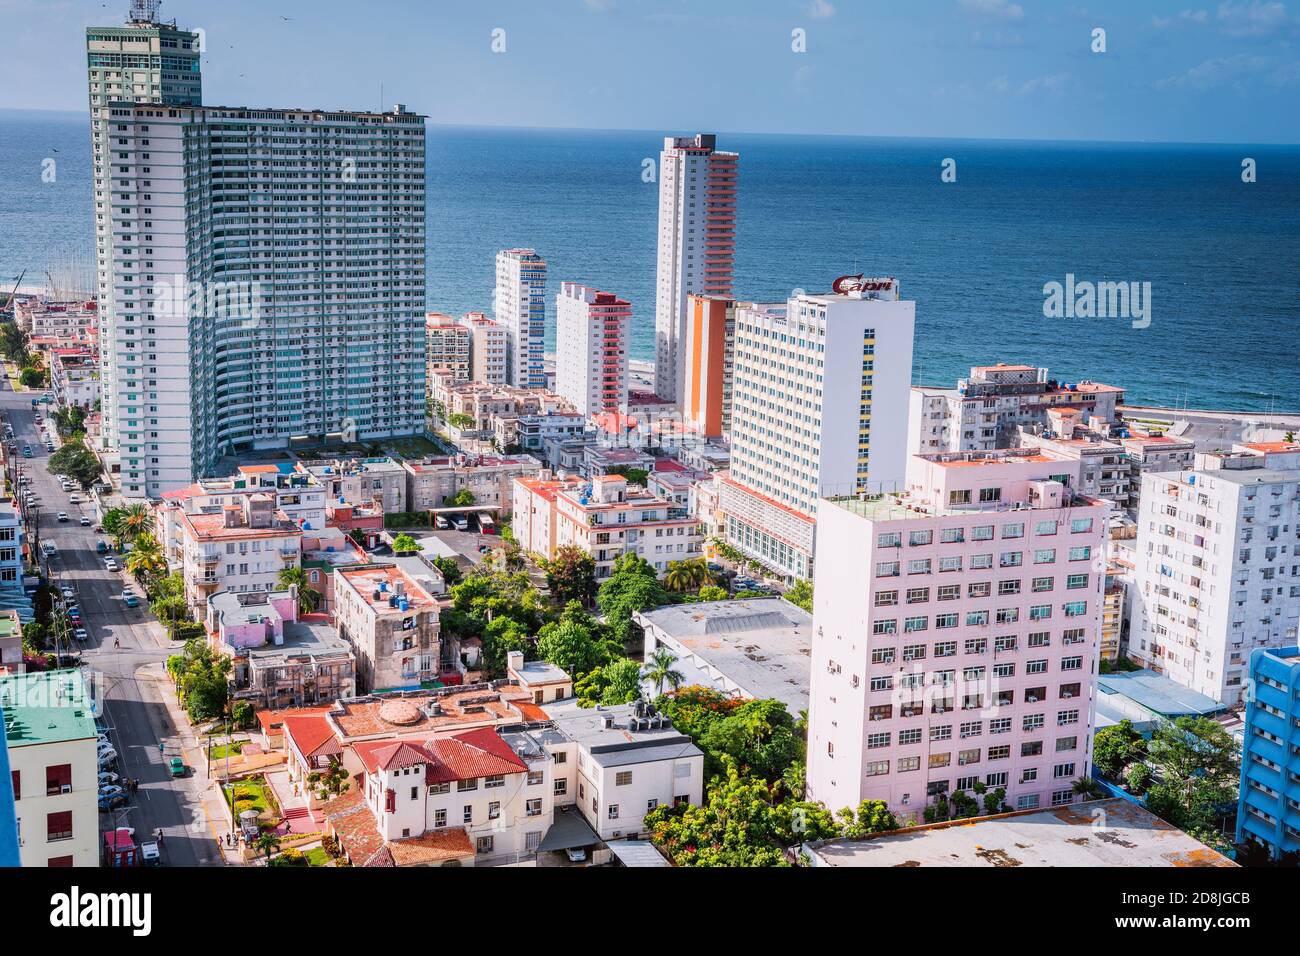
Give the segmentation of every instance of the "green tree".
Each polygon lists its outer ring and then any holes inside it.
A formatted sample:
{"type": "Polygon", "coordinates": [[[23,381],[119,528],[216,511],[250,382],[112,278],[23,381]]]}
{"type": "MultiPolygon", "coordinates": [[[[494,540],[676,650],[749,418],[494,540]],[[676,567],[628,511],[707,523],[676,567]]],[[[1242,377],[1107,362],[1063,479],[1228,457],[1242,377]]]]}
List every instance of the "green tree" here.
{"type": "Polygon", "coordinates": [[[706,755],[706,773],[727,759],[733,760],[738,766],[768,781],[778,781],[792,762],[804,760],[804,741],[796,729],[794,720],[783,702],[773,699],[760,699],[741,702],[734,710],[709,725],[697,742],[706,755]]]}
{"type": "Polygon", "coordinates": [[[627,553],[617,558],[611,575],[599,588],[597,602],[614,637],[625,645],[641,637],[639,628],[632,620],[632,613],[671,603],[671,597],[660,583],[652,566],[636,553],[627,553]]]}
{"type": "Polygon", "coordinates": [[[482,636],[483,661],[485,669],[493,676],[500,676],[505,674],[509,653],[517,651],[527,654],[530,649],[527,628],[520,622],[510,617],[502,616],[495,618],[488,623],[482,636]]]}
{"type": "Polygon", "coordinates": [[[135,540],[138,535],[150,529],[153,525],[153,515],[148,505],[138,503],[127,506],[123,509],[119,539],[130,542],[135,540]]]}
{"type": "Polygon", "coordinates": [[[228,677],[231,666],[230,658],[214,653],[203,638],[186,641],[183,652],[168,659],[168,669],[177,682],[178,694],[192,721],[211,719],[225,715],[228,697],[228,677]]]}
{"type": "Polygon", "coordinates": [[[278,584],[283,588],[297,587],[298,613],[303,614],[309,614],[314,613],[319,605],[322,595],[320,591],[311,585],[307,572],[302,567],[291,567],[281,568],[277,576],[278,584]]]}
{"type": "Polygon", "coordinates": [[[843,808],[837,815],[840,821],[841,833],[846,839],[862,839],[873,834],[892,831],[898,829],[899,823],[885,801],[877,800],[863,800],[855,811],[850,808],[843,808]]]}
{"type": "Polygon", "coordinates": [[[279,850],[282,840],[273,830],[264,830],[259,835],[253,844],[254,848],[265,856],[268,867],[270,864],[270,859],[272,854],[279,850]]]}
{"type": "Polygon", "coordinates": [[[454,495],[444,498],[444,505],[450,507],[468,507],[476,504],[476,499],[472,491],[467,488],[463,488],[454,495]]]}
{"type": "Polygon", "coordinates": [[[786,600],[810,613],[813,611],[813,586],[811,582],[806,580],[799,580],[788,590],[784,596],[786,600]]]}
{"type": "Polygon", "coordinates": [[[595,667],[573,686],[581,707],[592,707],[597,705],[610,706],[632,702],[641,696],[640,680],[641,668],[638,662],[629,658],[618,658],[603,666],[595,667]]]}
{"type": "Polygon", "coordinates": [[[462,580],[463,573],[455,558],[447,557],[437,557],[432,560],[432,564],[440,571],[448,588],[462,580]]]}
{"type": "Polygon", "coordinates": [[[1079,777],[1074,780],[1072,784],[1072,792],[1077,795],[1081,796],[1086,800],[1094,800],[1099,799],[1104,795],[1104,791],[1102,787],[1095,779],[1088,777],[1079,777]]]}
{"type": "Polygon", "coordinates": [[[642,676],[654,684],[656,689],[656,696],[662,696],[664,689],[664,683],[669,684],[673,690],[677,689],[685,679],[683,674],[673,667],[679,660],[666,647],[660,646],[654,652],[643,670],[642,676]]]}
{"type": "Polygon", "coordinates": [[[407,533],[402,533],[395,536],[392,546],[394,552],[399,554],[415,552],[419,550],[419,546],[415,538],[407,533]]]}
{"type": "Polygon", "coordinates": [[[44,369],[29,366],[22,369],[20,375],[20,381],[23,386],[27,388],[40,388],[45,386],[46,382],[46,373],[44,369]]]}
{"type": "Polygon", "coordinates": [[[445,418],[448,425],[458,430],[463,431],[474,428],[476,423],[474,418],[468,414],[460,413],[453,413],[445,418]]]}
{"type": "Polygon", "coordinates": [[[338,758],[331,756],[327,768],[308,774],[307,782],[309,786],[321,801],[327,801],[346,791],[349,787],[350,775],[338,758]]]}
{"type": "Polygon", "coordinates": [[[1139,795],[1144,794],[1150,785],[1153,778],[1151,768],[1144,763],[1138,762],[1130,765],[1125,774],[1125,785],[1130,792],[1139,795]]]}
{"type": "Polygon", "coordinates": [[[146,531],[137,535],[132,543],[132,548],[125,558],[124,565],[127,571],[143,582],[148,582],[167,571],[167,562],[160,544],[152,534],[146,531]]]}
{"type": "Polygon", "coordinates": [[[557,603],[566,605],[575,600],[586,606],[590,604],[597,592],[597,585],[594,559],[576,546],[564,545],[557,549],[554,557],[544,561],[543,568],[546,574],[547,585],[557,603]]]}
{"type": "Polygon", "coordinates": [[[48,458],[47,467],[51,474],[64,475],[86,486],[97,480],[100,474],[100,462],[91,450],[82,443],[70,441],[64,444],[48,458]]]}
{"type": "Polygon", "coordinates": [[[700,588],[698,595],[699,599],[704,602],[712,602],[726,600],[728,597],[728,593],[724,588],[713,585],[707,585],[700,588]]]}
{"type": "Polygon", "coordinates": [[[629,485],[638,485],[644,487],[648,481],[649,471],[631,466],[615,466],[607,469],[606,474],[613,475],[619,475],[625,477],[629,485]]]}
{"type": "Polygon", "coordinates": [[[687,559],[670,562],[664,577],[664,584],[669,590],[679,593],[683,593],[697,590],[710,579],[706,563],[701,559],[687,559]]]}
{"type": "Polygon", "coordinates": [[[1237,804],[1240,766],[1233,737],[1220,725],[1208,717],[1180,717],[1173,721],[1162,721],[1153,732],[1148,748],[1148,762],[1152,765],[1157,781],[1148,787],[1145,804],[1149,810],[1181,829],[1216,847],[1223,843],[1219,831],[1221,818],[1237,804]]]}
{"type": "Polygon", "coordinates": [[[582,606],[576,601],[572,601],[566,607],[559,620],[547,624],[538,632],[537,653],[539,658],[554,664],[576,679],[617,656],[617,645],[605,638],[600,632],[598,623],[583,611],[582,606]]]}
{"type": "Polygon", "coordinates": [[[1102,728],[1097,731],[1094,738],[1093,765],[1108,778],[1117,779],[1127,764],[1142,757],[1146,749],[1145,742],[1130,720],[1124,719],[1120,723],[1102,728]]]}

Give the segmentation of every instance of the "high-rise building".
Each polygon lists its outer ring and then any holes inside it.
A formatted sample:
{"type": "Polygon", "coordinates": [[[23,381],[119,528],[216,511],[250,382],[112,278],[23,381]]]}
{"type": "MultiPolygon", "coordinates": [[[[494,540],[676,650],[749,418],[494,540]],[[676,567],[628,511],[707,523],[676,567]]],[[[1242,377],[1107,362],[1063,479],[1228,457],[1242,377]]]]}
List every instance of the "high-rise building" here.
{"type": "Polygon", "coordinates": [[[1254,648],[1247,661],[1251,692],[1245,698],[1239,801],[1237,817],[1236,842],[1240,844],[1252,839],[1261,843],[1275,860],[1279,855],[1300,853],[1300,778],[1293,769],[1296,729],[1300,721],[1300,650],[1293,642],[1290,646],[1270,649],[1254,648]]]}
{"type": "Polygon", "coordinates": [[[1300,546],[1300,444],[1279,442],[1234,445],[1232,452],[1198,455],[1195,470],[1142,474],[1133,578],[1134,605],[1127,646],[1130,658],[1191,689],[1230,706],[1240,702],[1252,650],[1295,645],[1300,627],[1300,564],[1295,555],[1300,546]]]}
{"type": "Polygon", "coordinates": [[[400,107],[386,113],[195,107],[109,101],[106,106],[111,134],[111,202],[104,216],[114,237],[107,259],[114,320],[102,347],[113,354],[113,381],[105,383],[104,405],[113,409],[124,497],[151,497],[217,471],[222,455],[288,446],[292,438],[360,440],[421,433],[423,427],[425,254],[424,118],[400,107]],[[347,226],[358,207],[366,208],[369,224],[364,231],[347,226]]]}
{"type": "MultiPolygon", "coordinates": [[[[133,231],[118,235],[111,226],[114,207],[126,201],[112,189],[111,179],[119,170],[123,141],[110,116],[109,102],[123,101],[152,102],[173,106],[198,106],[202,100],[200,33],[178,29],[174,21],[159,22],[157,0],[133,0],[129,17],[122,27],[87,27],[86,40],[91,123],[98,297],[101,347],[102,431],[105,456],[111,469],[116,463],[118,424],[115,398],[119,359],[126,362],[131,377],[139,378],[139,350],[123,355],[119,343],[123,338],[139,336],[143,318],[133,308],[122,314],[116,306],[118,290],[127,298],[127,285],[115,282],[114,253],[119,243],[139,243],[142,237],[133,231]]],[[[157,345],[152,353],[166,356],[157,360],[169,366],[188,364],[188,355],[170,342],[157,345]]]]}
{"type": "Polygon", "coordinates": [[[470,380],[471,370],[471,330],[451,316],[436,312],[427,312],[426,317],[425,333],[426,337],[426,391],[434,375],[440,371],[450,373],[451,384],[456,384],[470,380]]]}
{"type": "Polygon", "coordinates": [[[546,262],[533,249],[508,249],[498,253],[496,259],[496,284],[494,300],[494,318],[507,332],[507,384],[520,387],[545,388],[544,354],[546,262]]]}
{"type": "Polygon", "coordinates": [[[707,438],[716,438],[730,433],[731,419],[734,331],[736,302],[724,297],[692,294],[688,297],[685,358],[685,380],[683,402],[681,410],[685,424],[707,438]]]}
{"type": "Polygon", "coordinates": [[[685,380],[684,366],[688,294],[699,293],[726,297],[732,295],[738,153],[718,151],[714,134],[698,134],[690,137],[665,137],[659,168],[659,219],[655,325],[656,331],[655,377],[656,391],[662,399],[682,404],[685,380]]]}
{"type": "Polygon", "coordinates": [[[725,515],[725,539],[754,559],[789,577],[811,578],[817,499],[823,495],[852,493],[869,487],[901,487],[905,475],[909,392],[916,303],[902,300],[895,278],[837,280],[841,293],[795,295],[786,303],[739,306],[735,312],[730,474],[720,482],[719,510],[725,515]]]}
{"type": "Polygon", "coordinates": [[[1107,502],[1070,493],[1079,463],[1029,449],[912,457],[905,490],[822,499],[819,506],[807,778],[809,798],[838,808],[878,799],[906,818],[921,818],[927,807],[973,799],[985,809],[985,796],[1003,790],[1001,803],[1020,810],[1074,802],[1073,781],[1089,776],[1093,695],[1104,588],[1107,502]]]}
{"type": "Polygon", "coordinates": [[[508,375],[508,334],[506,329],[481,312],[467,312],[461,318],[461,323],[470,330],[470,381],[505,386],[508,375]]]}
{"type": "Polygon", "coordinates": [[[613,294],[572,282],[564,282],[557,297],[557,355],[556,392],[572,403],[579,412],[586,415],[626,411],[628,396],[628,356],[627,352],[631,304],[613,294]]]}

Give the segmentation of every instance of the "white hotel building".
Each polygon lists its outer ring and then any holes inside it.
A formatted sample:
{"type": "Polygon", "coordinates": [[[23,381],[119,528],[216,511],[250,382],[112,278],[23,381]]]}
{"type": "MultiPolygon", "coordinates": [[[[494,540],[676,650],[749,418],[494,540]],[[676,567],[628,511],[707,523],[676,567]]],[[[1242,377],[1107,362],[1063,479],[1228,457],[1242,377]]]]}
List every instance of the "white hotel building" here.
{"type": "Polygon", "coordinates": [[[982,791],[1006,790],[1002,801],[1018,810],[1071,803],[1073,780],[1089,776],[1093,694],[1102,616],[1108,503],[1072,494],[1080,463],[1028,449],[917,456],[910,460],[907,485],[900,493],[823,498],[818,513],[818,556],[815,583],[807,778],[809,798],[837,808],[879,798],[905,819],[920,818],[926,807],[962,791],[983,803],[982,791]]]}
{"type": "Polygon", "coordinates": [[[1194,471],[1142,474],[1134,573],[1134,608],[1128,647],[1130,658],[1191,689],[1229,705],[1240,702],[1253,649],[1295,646],[1300,625],[1300,445],[1279,442],[1236,445],[1231,453],[1198,455],[1194,471]]]}
{"type": "Polygon", "coordinates": [[[861,289],[840,294],[797,294],[786,303],[737,307],[735,322],[730,475],[720,481],[719,510],[725,514],[725,540],[764,564],[794,578],[811,578],[817,499],[824,494],[849,494],[868,487],[901,487],[905,473],[915,302],[901,300],[897,279],[864,280],[861,289]]]}

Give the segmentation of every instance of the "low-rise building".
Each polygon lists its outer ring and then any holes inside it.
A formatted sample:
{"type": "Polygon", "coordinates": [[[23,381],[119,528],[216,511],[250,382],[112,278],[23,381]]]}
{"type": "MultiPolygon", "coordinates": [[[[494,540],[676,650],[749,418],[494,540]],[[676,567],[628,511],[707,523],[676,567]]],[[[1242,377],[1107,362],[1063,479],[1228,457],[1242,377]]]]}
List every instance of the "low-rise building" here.
{"type": "Polygon", "coordinates": [[[279,574],[283,569],[299,567],[303,531],[286,513],[276,507],[276,497],[268,492],[256,492],[222,506],[220,511],[191,514],[164,506],[161,513],[176,518],[175,528],[180,569],[184,580],[186,602],[201,620],[205,614],[208,599],[219,591],[269,591],[279,587],[279,574]]]}
{"type": "Polygon", "coordinates": [[[453,642],[440,640],[439,606],[433,597],[404,571],[392,564],[335,570],[335,619],[339,635],[352,647],[357,663],[357,687],[362,693],[393,688],[414,688],[437,681],[441,673],[455,670],[458,652],[453,642]]]}
{"type": "Polygon", "coordinates": [[[562,491],[577,491],[587,486],[586,480],[577,476],[555,477],[547,470],[534,477],[517,478],[512,484],[512,534],[522,550],[548,556],[552,556],[558,546],[555,498],[562,491]]]}
{"type": "Polygon", "coordinates": [[[1195,441],[1157,434],[1124,438],[1120,440],[1129,470],[1129,499],[1126,505],[1129,511],[1135,513],[1139,510],[1143,475],[1150,473],[1183,471],[1192,467],[1196,451],[1195,441]]]}
{"type": "Polygon", "coordinates": [[[25,669],[23,653],[22,624],[18,611],[14,609],[0,610],[0,674],[22,674],[25,669]]]}
{"type": "Polygon", "coordinates": [[[802,847],[813,867],[1185,867],[1234,867],[1231,860],[1134,803],[1118,798],[1091,801],[1063,812],[1059,809],[1016,812],[958,822],[913,826],[859,840],[843,839],[808,844],[802,847]]]}
{"type": "Polygon", "coordinates": [[[615,473],[613,469],[635,469],[650,472],[655,468],[657,458],[646,451],[635,448],[598,445],[587,445],[583,450],[582,474],[588,477],[593,477],[615,473]]]}
{"type": "Polygon", "coordinates": [[[0,676],[0,710],[3,714],[22,866],[27,867],[95,867],[99,865],[99,839],[97,735],[89,692],[81,670],[67,669],[0,676]]]}
{"type": "MultiPolygon", "coordinates": [[[[694,559],[702,556],[702,539],[699,526],[685,508],[674,505],[642,489],[629,485],[626,478],[615,474],[593,477],[587,487],[557,491],[554,501],[556,529],[555,546],[574,545],[594,559],[597,579],[608,577],[613,571],[614,562],[623,554],[636,553],[659,572],[666,570],[670,562],[694,559]]],[[[541,506],[544,500],[539,497],[536,502],[541,506]]]]}
{"type": "Polygon", "coordinates": [[[462,491],[469,491],[475,504],[484,506],[504,517],[509,515],[513,506],[512,488],[515,478],[536,476],[543,470],[540,461],[528,455],[456,455],[404,463],[408,478],[408,511],[426,511],[449,506],[449,501],[462,491]]]}
{"type": "Polygon", "coordinates": [[[471,381],[504,386],[508,380],[508,334],[506,328],[498,324],[482,312],[467,312],[459,320],[470,332],[471,381]]]}
{"type": "Polygon", "coordinates": [[[296,467],[302,473],[311,475],[315,482],[324,489],[326,499],[336,504],[375,505],[388,514],[407,511],[407,472],[400,461],[387,456],[362,459],[357,458],[315,462],[299,462],[296,467]]]}
{"type": "Polygon", "coordinates": [[[663,715],[655,713],[644,701],[611,707],[580,708],[575,700],[548,705],[545,710],[559,736],[548,737],[545,744],[553,759],[555,805],[575,805],[602,841],[633,838],[644,832],[644,816],[660,805],[700,804],[703,796],[703,753],[663,715]]]}
{"type": "Polygon", "coordinates": [[[274,709],[309,706],[353,696],[355,689],[355,661],[350,647],[340,639],[323,614],[300,616],[296,586],[282,591],[237,593],[222,591],[208,601],[206,625],[216,648],[233,659],[231,674],[236,697],[252,701],[257,707],[274,709]]]}
{"type": "Polygon", "coordinates": [[[369,555],[352,537],[341,528],[328,527],[321,531],[304,532],[302,543],[301,566],[306,577],[307,584],[320,595],[315,609],[322,614],[332,615],[335,603],[334,594],[334,571],[339,568],[354,567],[371,563],[369,555]]]}
{"type": "MultiPolygon", "coordinates": [[[[584,434],[586,427],[586,417],[582,414],[557,412],[549,414],[534,414],[519,416],[509,419],[498,419],[498,421],[513,421],[515,438],[514,442],[527,452],[544,453],[547,441],[552,440],[564,440],[580,438],[584,434]]],[[[508,447],[502,443],[501,448],[508,447]]]]}
{"type": "Polygon", "coordinates": [[[90,410],[100,399],[99,376],[99,363],[97,357],[88,349],[54,349],[49,355],[50,389],[59,407],[76,407],[90,410]]]}
{"type": "MultiPolygon", "coordinates": [[[[633,620],[642,627],[645,637],[644,659],[648,664],[661,647],[677,658],[673,666],[683,677],[681,686],[700,685],[740,700],[776,698],[784,703],[794,717],[808,710],[811,657],[812,615],[779,597],[676,605],[633,613],[633,620]]],[[[647,680],[644,685],[649,698],[671,688],[656,688],[647,680]]]]}

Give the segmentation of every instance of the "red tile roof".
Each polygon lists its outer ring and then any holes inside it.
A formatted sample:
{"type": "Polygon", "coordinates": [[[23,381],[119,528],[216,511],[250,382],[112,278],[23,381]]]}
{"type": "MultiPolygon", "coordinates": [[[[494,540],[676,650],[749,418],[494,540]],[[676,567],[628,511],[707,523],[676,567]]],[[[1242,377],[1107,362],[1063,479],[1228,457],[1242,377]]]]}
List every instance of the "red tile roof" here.
{"type": "Polygon", "coordinates": [[[422,764],[433,764],[436,758],[424,746],[414,741],[394,740],[359,743],[352,748],[369,773],[374,773],[383,770],[387,771],[422,764]]]}
{"type": "Polygon", "coordinates": [[[308,707],[260,710],[255,713],[263,732],[269,735],[273,730],[282,729],[285,718],[295,716],[323,715],[331,710],[333,706],[322,706],[318,707],[308,707]]]}
{"type": "Polygon", "coordinates": [[[387,843],[387,848],[396,866],[426,865],[466,857],[473,857],[475,853],[474,846],[464,828],[430,830],[419,836],[387,843]]]}
{"type": "Polygon", "coordinates": [[[337,837],[349,860],[357,867],[392,867],[396,865],[379,831],[375,817],[365,802],[363,793],[357,788],[336,798],[327,805],[326,818],[328,827],[337,837]]]}
{"type": "Polygon", "coordinates": [[[286,716],[283,720],[284,733],[291,739],[298,752],[305,758],[317,755],[338,755],[342,753],[342,749],[327,718],[323,714],[286,716]]]}

